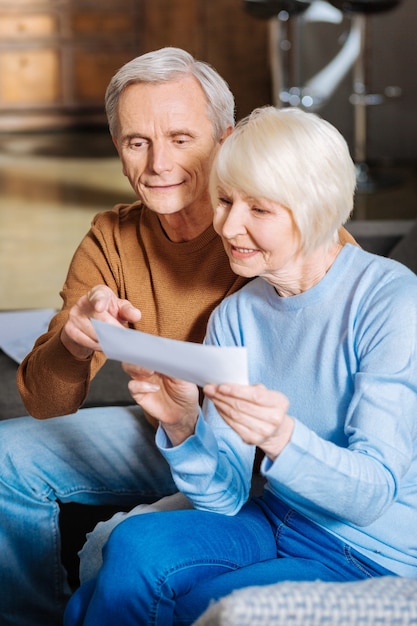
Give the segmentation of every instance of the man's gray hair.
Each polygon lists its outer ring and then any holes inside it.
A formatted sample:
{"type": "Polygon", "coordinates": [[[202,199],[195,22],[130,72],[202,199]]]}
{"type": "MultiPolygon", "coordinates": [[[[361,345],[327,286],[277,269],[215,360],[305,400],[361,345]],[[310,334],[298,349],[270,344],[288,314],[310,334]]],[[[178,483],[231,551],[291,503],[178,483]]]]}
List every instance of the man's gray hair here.
{"type": "Polygon", "coordinates": [[[212,121],[215,140],[219,139],[228,126],[234,127],[235,113],[235,106],[234,97],[228,85],[215,69],[205,62],[196,60],[192,55],[181,49],[173,47],[166,47],[147,53],[135,58],[121,67],[111,80],[105,93],[105,107],[111,136],[117,136],[118,128],[118,113],[117,108],[120,95],[128,85],[140,83],[163,83],[178,79],[184,76],[194,76],[201,86],[206,96],[208,117],[212,121]]]}

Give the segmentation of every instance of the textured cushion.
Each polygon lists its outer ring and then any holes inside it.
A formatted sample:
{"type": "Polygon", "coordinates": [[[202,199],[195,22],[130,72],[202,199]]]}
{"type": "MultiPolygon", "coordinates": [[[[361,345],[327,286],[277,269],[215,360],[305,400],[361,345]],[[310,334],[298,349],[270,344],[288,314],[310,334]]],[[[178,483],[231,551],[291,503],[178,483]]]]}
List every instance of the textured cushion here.
{"type": "Polygon", "coordinates": [[[302,626],[386,626],[417,626],[417,580],[393,577],[381,577],[367,580],[344,583],[304,582],[285,582],[272,585],[252,587],[236,591],[209,607],[203,615],[196,621],[194,626],[265,626],[269,625],[302,626]]]}

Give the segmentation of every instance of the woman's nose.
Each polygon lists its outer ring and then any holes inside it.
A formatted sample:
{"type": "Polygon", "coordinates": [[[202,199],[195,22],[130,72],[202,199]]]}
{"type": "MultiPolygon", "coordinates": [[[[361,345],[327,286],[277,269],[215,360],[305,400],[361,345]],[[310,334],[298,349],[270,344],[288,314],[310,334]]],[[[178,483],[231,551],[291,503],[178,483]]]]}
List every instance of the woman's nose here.
{"type": "Polygon", "coordinates": [[[222,235],[228,239],[232,239],[238,235],[240,235],[246,232],[244,221],[244,213],[241,207],[234,205],[233,204],[229,211],[225,214],[222,226],[222,235]]]}

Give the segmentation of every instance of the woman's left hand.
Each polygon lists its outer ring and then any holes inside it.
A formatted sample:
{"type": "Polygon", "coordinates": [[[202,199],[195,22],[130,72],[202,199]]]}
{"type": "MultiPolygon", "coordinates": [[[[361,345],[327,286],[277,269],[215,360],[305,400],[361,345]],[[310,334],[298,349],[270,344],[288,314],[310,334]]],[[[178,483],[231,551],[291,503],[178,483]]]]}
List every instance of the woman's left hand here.
{"type": "Polygon", "coordinates": [[[163,375],[135,365],[123,363],[123,369],[133,379],[128,382],[129,390],[133,398],[144,410],[150,417],[158,421],[163,427],[172,444],[177,446],[193,434],[199,413],[199,396],[198,389],[195,384],[163,375]]]}
{"type": "Polygon", "coordinates": [[[210,384],[204,387],[204,393],[214,404],[217,410],[227,424],[247,443],[259,447],[273,462],[290,440],[294,426],[294,420],[287,413],[289,403],[287,397],[276,391],[268,390],[263,384],[249,385],[228,384],[214,385],[210,384]]]}

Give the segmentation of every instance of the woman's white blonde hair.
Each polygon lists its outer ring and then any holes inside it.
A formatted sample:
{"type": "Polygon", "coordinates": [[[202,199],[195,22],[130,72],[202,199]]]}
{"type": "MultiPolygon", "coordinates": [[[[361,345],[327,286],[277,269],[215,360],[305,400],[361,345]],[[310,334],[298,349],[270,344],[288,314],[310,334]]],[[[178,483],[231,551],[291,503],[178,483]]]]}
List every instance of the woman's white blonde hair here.
{"type": "Polygon", "coordinates": [[[355,167],[346,141],[335,127],[317,115],[295,108],[278,109],[271,106],[256,109],[247,117],[239,122],[233,132],[222,144],[214,162],[210,179],[210,192],[213,205],[217,207],[219,186],[223,191],[234,189],[254,199],[264,199],[279,203],[290,210],[300,234],[302,249],[306,252],[311,251],[324,244],[337,240],[337,231],[348,219],[352,211],[356,181],[355,167]]]}

